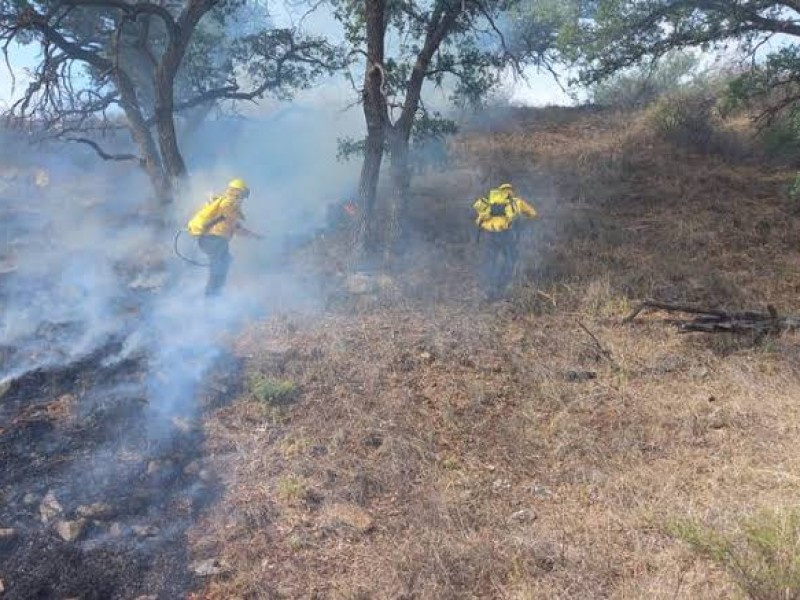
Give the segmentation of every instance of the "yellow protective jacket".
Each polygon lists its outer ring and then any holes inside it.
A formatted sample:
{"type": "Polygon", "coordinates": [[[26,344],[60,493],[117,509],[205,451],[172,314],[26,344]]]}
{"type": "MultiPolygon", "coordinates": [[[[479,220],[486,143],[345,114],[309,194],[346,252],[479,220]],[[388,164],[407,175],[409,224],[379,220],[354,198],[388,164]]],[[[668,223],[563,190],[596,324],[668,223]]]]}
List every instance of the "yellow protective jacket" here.
{"type": "Polygon", "coordinates": [[[214,198],[196,213],[189,222],[187,228],[193,236],[208,235],[220,236],[229,239],[233,237],[239,224],[245,217],[241,209],[241,199],[223,195],[214,198]]]}
{"type": "Polygon", "coordinates": [[[537,211],[524,200],[514,196],[508,191],[497,189],[492,189],[487,198],[479,198],[474,202],[473,207],[476,212],[475,224],[485,231],[496,232],[505,231],[511,228],[514,220],[521,215],[531,218],[537,218],[537,211]]]}

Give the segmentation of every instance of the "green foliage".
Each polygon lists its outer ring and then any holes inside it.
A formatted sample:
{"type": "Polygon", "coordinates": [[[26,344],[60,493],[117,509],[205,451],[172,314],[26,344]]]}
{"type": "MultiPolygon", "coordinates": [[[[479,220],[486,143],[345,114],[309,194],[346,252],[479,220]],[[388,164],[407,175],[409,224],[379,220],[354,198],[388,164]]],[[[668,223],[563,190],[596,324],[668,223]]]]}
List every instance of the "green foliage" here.
{"type": "Polygon", "coordinates": [[[759,140],[764,151],[767,156],[772,159],[784,160],[788,162],[793,162],[800,153],[800,137],[798,137],[798,131],[791,119],[787,118],[778,118],[762,130],[759,140]]]}
{"type": "Polygon", "coordinates": [[[789,191],[790,197],[794,200],[800,200],[800,173],[798,173],[793,181],[789,191]]]}
{"type": "Polygon", "coordinates": [[[297,389],[294,383],[288,380],[280,379],[275,378],[261,374],[255,374],[250,378],[249,385],[249,391],[255,398],[262,402],[269,404],[284,404],[290,402],[296,397],[297,389]]]}
{"type": "Polygon", "coordinates": [[[715,104],[715,99],[701,92],[695,91],[679,92],[661,97],[655,102],[650,110],[648,117],[657,135],[664,139],[677,145],[699,151],[708,151],[713,143],[715,133],[713,109],[715,104]]]}
{"type": "Polygon", "coordinates": [[[578,40],[579,28],[582,19],[592,16],[591,3],[584,0],[530,0],[526,2],[510,2],[507,18],[509,25],[509,43],[513,51],[525,61],[541,67],[546,67],[563,60],[574,60],[580,47],[578,40]]]}
{"type": "Polygon", "coordinates": [[[345,162],[355,157],[363,156],[365,154],[366,144],[366,139],[356,139],[350,136],[337,138],[337,161],[341,162],[345,162]]]}
{"type": "Polygon", "coordinates": [[[455,135],[458,131],[458,127],[455,121],[443,117],[438,113],[424,113],[415,120],[412,130],[412,140],[419,142],[429,139],[441,139],[451,135],[455,135]]]}
{"type": "Polygon", "coordinates": [[[186,0],[170,3],[166,18],[152,12],[159,10],[159,3],[142,2],[135,5],[155,8],[133,16],[125,12],[135,10],[132,4],[110,2],[53,4],[48,0],[18,1],[0,0],[0,44],[38,45],[41,51],[24,99],[13,106],[11,112],[14,116],[38,119],[53,130],[86,131],[116,126],[112,117],[122,105],[134,106],[149,125],[156,121],[154,101],[159,69],[170,45],[179,36],[187,36],[185,53],[180,61],[174,83],[175,117],[199,108],[203,117],[211,107],[227,107],[231,102],[259,99],[269,95],[282,99],[290,97],[293,90],[307,87],[314,78],[343,64],[335,50],[324,39],[304,35],[293,29],[273,27],[265,5],[252,0],[231,0],[210,3],[195,27],[176,25],[187,13],[189,4],[186,0]],[[135,99],[123,98],[115,68],[130,81],[135,99]]]}
{"type": "Polygon", "coordinates": [[[737,531],[730,534],[721,533],[692,521],[680,520],[668,524],[667,531],[673,536],[685,542],[699,555],[711,561],[728,572],[745,593],[754,600],[787,600],[800,598],[800,509],[792,509],[781,512],[764,511],[742,521],[737,531]]]}
{"type": "Polygon", "coordinates": [[[302,502],[308,495],[309,490],[307,484],[300,478],[291,474],[281,477],[277,484],[276,496],[280,501],[286,504],[294,504],[302,502]]]}
{"type": "Polygon", "coordinates": [[[636,66],[617,73],[606,79],[595,84],[591,90],[591,100],[601,106],[614,107],[627,110],[645,107],[661,97],[676,91],[694,88],[702,84],[702,76],[697,70],[699,61],[695,54],[679,51],[668,54],[659,60],[636,66]]]}
{"type": "Polygon", "coordinates": [[[676,51],[691,48],[707,51],[725,47],[733,41],[745,56],[753,57],[752,65],[732,87],[732,95],[742,100],[773,93],[776,86],[790,88],[800,75],[800,50],[793,39],[800,37],[800,28],[784,2],[761,0],[743,2],[677,2],[673,0],[598,0],[589,3],[591,18],[583,19],[572,41],[572,47],[581,67],[581,80],[586,83],[596,83],[634,66],[654,60],[676,51]],[[787,43],[782,43],[778,49],[767,53],[765,60],[757,60],[759,49],[764,49],[762,43],[777,32],[787,35],[787,43]]]}

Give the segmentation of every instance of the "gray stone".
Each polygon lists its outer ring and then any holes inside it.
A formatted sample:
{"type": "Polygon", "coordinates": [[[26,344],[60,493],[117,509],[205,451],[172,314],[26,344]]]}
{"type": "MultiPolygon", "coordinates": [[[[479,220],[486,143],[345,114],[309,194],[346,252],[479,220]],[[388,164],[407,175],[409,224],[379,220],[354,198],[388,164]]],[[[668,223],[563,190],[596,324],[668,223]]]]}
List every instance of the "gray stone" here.
{"type": "Polygon", "coordinates": [[[79,519],[72,521],[60,521],[56,523],[55,527],[58,534],[64,541],[71,542],[75,541],[81,537],[85,529],[87,521],[84,519],[79,519]]]}
{"type": "Polygon", "coordinates": [[[219,559],[207,559],[196,561],[190,564],[190,570],[200,577],[204,577],[218,575],[229,571],[229,568],[220,563],[219,559]]]}
{"type": "Polygon", "coordinates": [[[54,492],[51,490],[47,492],[39,507],[40,516],[43,523],[47,523],[59,515],[63,513],[63,508],[60,504],[55,496],[54,492]]]}

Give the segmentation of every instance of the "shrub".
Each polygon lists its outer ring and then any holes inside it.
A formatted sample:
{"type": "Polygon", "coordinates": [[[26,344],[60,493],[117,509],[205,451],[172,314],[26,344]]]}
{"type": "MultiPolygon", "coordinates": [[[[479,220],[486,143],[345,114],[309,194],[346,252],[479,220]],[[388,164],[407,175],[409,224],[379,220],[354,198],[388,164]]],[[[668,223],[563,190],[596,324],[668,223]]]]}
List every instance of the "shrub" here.
{"type": "Polygon", "coordinates": [[[783,512],[763,511],[741,522],[738,531],[732,534],[724,534],[690,521],[680,521],[671,524],[667,529],[672,535],[686,542],[699,555],[710,560],[728,572],[747,595],[754,600],[781,600],[800,599],[800,510],[793,509],[783,512]]]}
{"type": "Polygon", "coordinates": [[[259,401],[271,404],[278,404],[290,402],[295,398],[297,391],[295,384],[288,380],[278,379],[261,374],[257,374],[250,377],[249,387],[251,394],[256,397],[259,401]]]}
{"type": "Polygon", "coordinates": [[[701,75],[698,70],[699,60],[696,56],[687,52],[673,52],[654,63],[641,64],[616,74],[597,84],[590,91],[592,103],[600,106],[631,110],[648,106],[664,95],[672,93],[678,89],[689,89],[700,84],[701,75]]]}
{"type": "Polygon", "coordinates": [[[653,105],[648,114],[649,120],[656,134],[663,139],[676,145],[704,152],[711,150],[715,142],[715,135],[716,131],[713,111],[716,101],[714,97],[701,92],[680,92],[672,95],[662,97],[653,105]]]}

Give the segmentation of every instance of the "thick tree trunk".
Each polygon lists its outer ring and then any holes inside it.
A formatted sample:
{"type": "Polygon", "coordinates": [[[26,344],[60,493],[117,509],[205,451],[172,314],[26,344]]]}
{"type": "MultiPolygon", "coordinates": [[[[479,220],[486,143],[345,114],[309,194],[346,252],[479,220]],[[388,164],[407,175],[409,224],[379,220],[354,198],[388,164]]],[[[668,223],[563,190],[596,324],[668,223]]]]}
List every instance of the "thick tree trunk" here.
{"type": "Polygon", "coordinates": [[[156,198],[156,210],[172,203],[174,199],[169,179],[165,171],[154,139],[143,115],[136,96],[133,84],[125,73],[119,71],[116,77],[116,84],[120,93],[121,105],[126,116],[132,138],[137,146],[141,157],[141,166],[150,179],[156,198]]]}
{"type": "Polygon", "coordinates": [[[385,36],[385,0],[365,0],[365,12],[367,39],[367,63],[363,93],[363,107],[367,128],[365,155],[360,177],[359,188],[360,219],[356,243],[367,256],[374,254],[379,247],[381,235],[380,226],[375,217],[375,207],[378,184],[384,149],[387,106],[384,92],[385,74],[383,67],[385,36]]]}
{"type": "Polygon", "coordinates": [[[423,45],[405,87],[405,98],[400,116],[388,132],[391,164],[392,198],[392,221],[390,227],[390,246],[396,255],[402,254],[409,246],[409,211],[411,172],[409,165],[409,145],[411,133],[420,103],[422,88],[433,56],[450,32],[455,23],[460,10],[460,4],[456,2],[449,6],[444,3],[438,3],[428,28],[423,45]]]}
{"type": "Polygon", "coordinates": [[[181,154],[178,143],[174,119],[174,80],[177,71],[176,58],[168,56],[170,49],[156,72],[156,88],[155,111],[156,127],[160,149],[165,171],[172,182],[176,184],[186,177],[187,173],[185,162],[181,154]]]}

